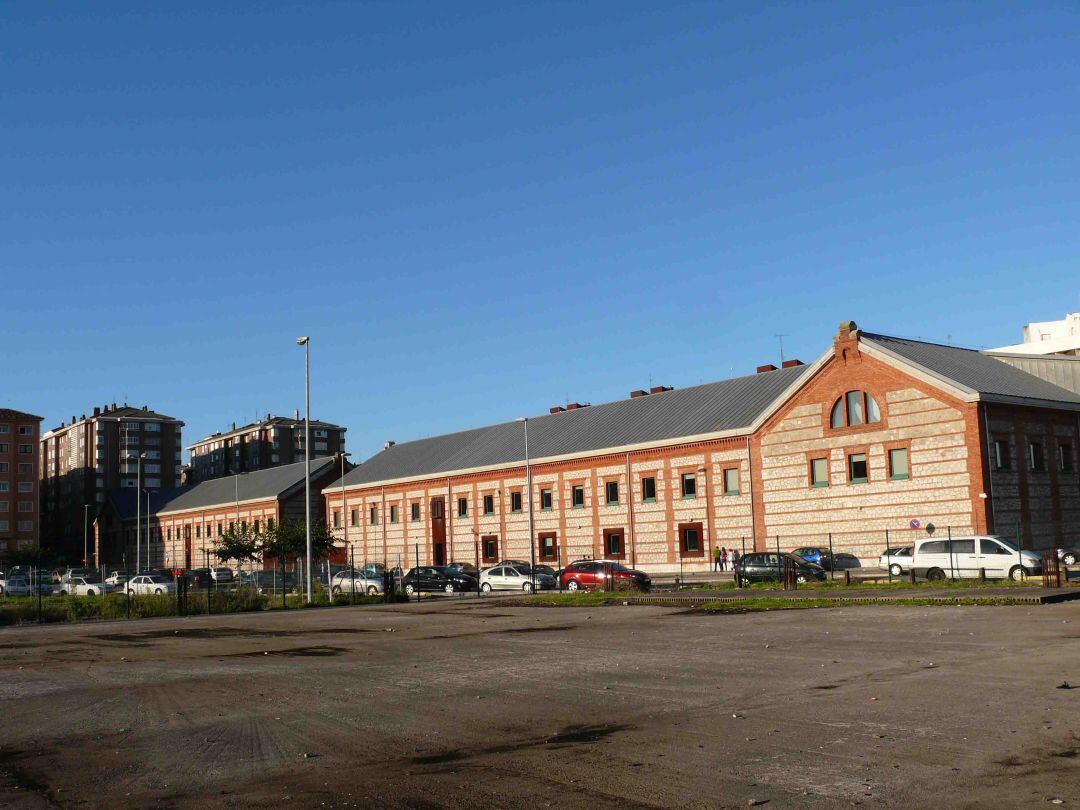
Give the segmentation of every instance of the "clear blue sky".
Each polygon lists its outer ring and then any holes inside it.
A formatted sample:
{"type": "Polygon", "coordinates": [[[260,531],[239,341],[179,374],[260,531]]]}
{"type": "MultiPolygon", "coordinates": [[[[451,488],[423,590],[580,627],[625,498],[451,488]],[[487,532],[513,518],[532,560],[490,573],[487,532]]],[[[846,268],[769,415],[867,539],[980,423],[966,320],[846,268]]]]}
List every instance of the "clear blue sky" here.
{"type": "Polygon", "coordinates": [[[0,404],[41,413],[50,425],[123,396],[186,420],[186,442],[267,411],[286,414],[303,403],[303,359],[294,337],[313,335],[313,416],[347,424],[351,451],[364,458],[390,437],[398,441],[542,412],[565,399],[604,402],[650,382],[683,386],[746,372],[778,356],[776,333],[785,333],[786,354],[810,360],[826,348],[838,322],[851,317],[870,330],[987,347],[1020,340],[1020,326],[1080,309],[1080,5],[1074,2],[877,4],[639,3],[261,3],[224,11],[216,4],[6,4],[0,12],[0,219],[3,379],[0,404]]]}

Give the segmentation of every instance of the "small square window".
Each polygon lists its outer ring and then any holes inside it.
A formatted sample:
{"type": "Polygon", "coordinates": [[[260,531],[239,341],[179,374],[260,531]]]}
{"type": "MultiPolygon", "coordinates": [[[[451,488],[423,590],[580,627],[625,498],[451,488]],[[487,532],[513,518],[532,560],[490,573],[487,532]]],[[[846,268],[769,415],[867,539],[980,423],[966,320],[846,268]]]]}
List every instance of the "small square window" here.
{"type": "Polygon", "coordinates": [[[552,510],[552,493],[551,489],[540,489],[540,505],[541,511],[548,511],[552,510]]]}
{"type": "Polygon", "coordinates": [[[1043,447],[1040,442],[1029,442],[1029,458],[1030,470],[1036,472],[1046,472],[1046,465],[1043,447]]]}
{"type": "Polygon", "coordinates": [[[686,473],[681,475],[681,493],[683,498],[696,498],[696,476],[692,473],[686,473]]]}
{"type": "Polygon", "coordinates": [[[543,533],[538,536],[539,550],[539,559],[542,561],[555,561],[558,557],[558,551],[556,533],[543,533]]]}
{"type": "Polygon", "coordinates": [[[377,525],[378,521],[378,515],[377,506],[371,506],[369,510],[369,521],[370,525],[377,525]]]}
{"type": "Polygon", "coordinates": [[[411,520],[415,522],[420,521],[420,504],[417,502],[413,502],[410,507],[411,513],[411,520]]]}
{"type": "Polygon", "coordinates": [[[571,498],[571,502],[572,508],[584,508],[584,487],[581,485],[575,485],[572,487],[571,498]]]}
{"type": "Polygon", "coordinates": [[[1074,472],[1073,448],[1071,443],[1061,443],[1058,445],[1059,467],[1060,472],[1069,473],[1074,472]]]}
{"type": "Polygon", "coordinates": [[[341,528],[341,515],[340,510],[334,509],[332,513],[332,520],[333,528],[341,528]]]}
{"type": "Polygon", "coordinates": [[[998,439],[993,442],[994,463],[996,470],[1006,471],[1011,469],[1011,465],[1009,451],[1009,445],[1007,440],[998,439]]]}
{"type": "Polygon", "coordinates": [[[618,505],[619,501],[619,487],[617,481],[610,481],[605,484],[606,505],[618,505]]]}
{"type": "Polygon", "coordinates": [[[522,510],[522,494],[519,490],[511,493],[511,513],[520,513],[522,510]]]}
{"type": "Polygon", "coordinates": [[[904,480],[910,477],[908,448],[897,448],[889,450],[888,455],[890,476],[891,480],[904,480]]]}
{"type": "Polygon", "coordinates": [[[357,527],[359,518],[358,515],[358,509],[353,508],[350,512],[350,526],[357,527]]]}
{"type": "Polygon", "coordinates": [[[650,503],[656,501],[656,479],[653,477],[643,477],[641,480],[642,502],[650,503]]]}
{"type": "Polygon", "coordinates": [[[468,513],[468,499],[463,497],[458,499],[457,504],[457,514],[459,518],[467,517],[468,513]]]}
{"type": "Polygon", "coordinates": [[[740,472],[738,468],[729,468],[723,470],[723,483],[725,496],[736,496],[740,494],[740,472]]]}
{"type": "Polygon", "coordinates": [[[682,556],[704,556],[704,549],[702,533],[702,524],[698,523],[691,523],[689,524],[680,524],[679,528],[680,550],[682,556]]]}
{"type": "Polygon", "coordinates": [[[810,461],[811,485],[814,487],[825,487],[829,485],[829,477],[828,462],[827,458],[815,458],[810,461]]]}
{"type": "Polygon", "coordinates": [[[867,455],[864,453],[856,453],[848,456],[849,483],[866,483],[868,480],[868,474],[867,455]]]}
{"type": "Polygon", "coordinates": [[[494,495],[483,495],[483,515],[493,515],[495,511],[494,506],[494,495]]]}
{"type": "Polygon", "coordinates": [[[390,505],[389,519],[391,524],[396,524],[399,518],[398,507],[397,505],[390,505]]]}
{"type": "Polygon", "coordinates": [[[622,530],[609,530],[604,532],[604,539],[605,547],[604,552],[606,557],[614,559],[620,559],[624,557],[624,536],[622,530]]]}
{"type": "Polygon", "coordinates": [[[490,563],[497,561],[498,557],[498,542],[496,536],[483,536],[481,542],[482,561],[490,563]]]}

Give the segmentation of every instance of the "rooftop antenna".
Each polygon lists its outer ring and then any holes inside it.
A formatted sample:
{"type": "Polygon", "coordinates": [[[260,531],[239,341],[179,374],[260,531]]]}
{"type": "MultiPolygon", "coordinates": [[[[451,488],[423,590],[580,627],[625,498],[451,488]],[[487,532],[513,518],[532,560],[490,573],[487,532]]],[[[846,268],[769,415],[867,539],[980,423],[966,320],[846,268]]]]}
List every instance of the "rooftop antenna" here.
{"type": "Polygon", "coordinates": [[[784,360],[783,338],[790,335],[786,334],[774,334],[774,336],[778,338],[779,342],[780,354],[781,366],[783,366],[784,360]]]}

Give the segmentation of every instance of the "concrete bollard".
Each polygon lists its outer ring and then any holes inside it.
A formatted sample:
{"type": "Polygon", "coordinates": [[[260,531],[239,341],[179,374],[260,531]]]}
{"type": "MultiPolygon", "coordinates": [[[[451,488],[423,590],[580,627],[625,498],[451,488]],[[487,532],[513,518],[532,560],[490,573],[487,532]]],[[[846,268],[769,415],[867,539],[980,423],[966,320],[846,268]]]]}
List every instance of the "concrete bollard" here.
{"type": "Polygon", "coordinates": [[[850,586],[851,582],[851,577],[850,570],[844,570],[844,586],[850,586]]]}
{"type": "Polygon", "coordinates": [[[986,577],[985,568],[980,567],[978,571],[978,577],[980,582],[986,582],[986,577]]]}

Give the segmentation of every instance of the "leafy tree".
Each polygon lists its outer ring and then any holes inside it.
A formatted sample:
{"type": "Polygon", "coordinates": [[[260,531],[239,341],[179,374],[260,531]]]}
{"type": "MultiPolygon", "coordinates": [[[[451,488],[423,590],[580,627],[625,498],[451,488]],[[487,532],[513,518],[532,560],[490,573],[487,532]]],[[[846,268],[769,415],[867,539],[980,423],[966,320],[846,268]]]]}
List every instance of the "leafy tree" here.
{"type": "Polygon", "coordinates": [[[229,560],[235,560],[241,565],[245,562],[254,562],[260,554],[260,537],[253,527],[239,527],[234,525],[225,531],[214,543],[214,555],[222,562],[229,560]]]}
{"type": "MultiPolygon", "coordinates": [[[[261,537],[260,549],[264,559],[272,558],[284,561],[286,560],[306,557],[307,551],[305,524],[303,520],[284,520],[266,530],[261,537]]],[[[312,559],[308,562],[309,566],[327,557],[334,546],[334,538],[322,521],[312,522],[311,531],[312,559]]]]}

